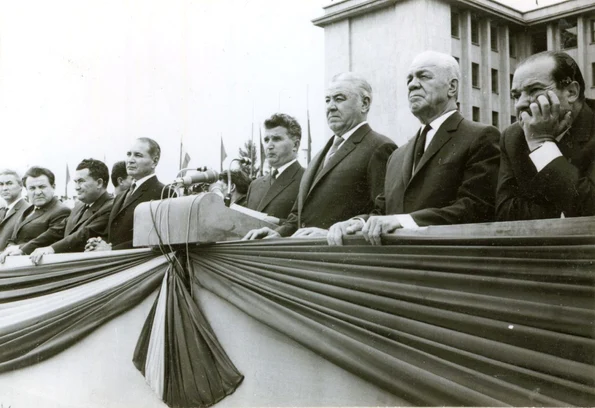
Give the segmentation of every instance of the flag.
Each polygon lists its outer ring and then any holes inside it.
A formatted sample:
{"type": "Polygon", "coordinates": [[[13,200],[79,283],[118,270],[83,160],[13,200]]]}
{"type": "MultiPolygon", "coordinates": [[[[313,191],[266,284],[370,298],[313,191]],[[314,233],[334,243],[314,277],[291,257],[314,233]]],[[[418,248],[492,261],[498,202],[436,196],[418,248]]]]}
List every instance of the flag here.
{"type": "Polygon", "coordinates": [[[264,168],[265,154],[264,147],[262,141],[262,136],[261,129],[259,126],[259,135],[260,155],[260,176],[263,176],[264,168]]]}
{"type": "Polygon", "coordinates": [[[308,133],[307,146],[307,165],[310,163],[311,159],[311,137],[310,124],[309,113],[309,109],[307,109],[307,129],[308,133]]]}
{"type": "Polygon", "coordinates": [[[67,194],[68,184],[70,181],[71,180],[69,170],[67,162],[66,164],[66,168],[65,189],[65,193],[64,195],[66,200],[68,197],[68,192],[67,194]]]}
{"type": "Polygon", "coordinates": [[[182,161],[182,165],[181,168],[187,168],[189,163],[191,160],[191,158],[187,152],[186,152],[182,161]]]}
{"type": "Polygon", "coordinates": [[[223,169],[223,163],[227,156],[223,142],[222,138],[222,134],[221,136],[220,143],[220,170],[222,173],[223,169]]]}
{"type": "Polygon", "coordinates": [[[253,123],[252,121],[251,130],[251,138],[249,154],[250,162],[250,178],[254,178],[254,161],[256,154],[255,156],[254,147],[254,140],[253,123]]]}

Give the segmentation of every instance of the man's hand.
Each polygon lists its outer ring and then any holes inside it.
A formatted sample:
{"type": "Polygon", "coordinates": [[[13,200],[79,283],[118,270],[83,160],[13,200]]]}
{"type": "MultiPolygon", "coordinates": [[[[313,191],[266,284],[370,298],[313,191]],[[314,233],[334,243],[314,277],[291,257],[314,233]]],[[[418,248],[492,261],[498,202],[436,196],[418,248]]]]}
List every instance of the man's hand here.
{"type": "Polygon", "coordinates": [[[540,147],[545,142],[550,141],[554,142],[556,137],[568,128],[572,122],[572,116],[570,110],[561,118],[560,102],[556,94],[552,90],[547,90],[545,94],[539,95],[536,100],[530,104],[531,115],[525,111],[521,112],[519,121],[523,129],[528,146],[531,152],[540,147]]]}
{"type": "Polygon", "coordinates": [[[22,255],[23,253],[21,249],[17,246],[8,246],[0,255],[0,264],[4,264],[7,256],[15,256],[22,255]]]}
{"type": "Polygon", "coordinates": [[[251,230],[241,239],[244,240],[253,240],[265,238],[277,238],[281,235],[277,232],[268,227],[263,227],[263,228],[251,230]]]}
{"type": "Polygon", "coordinates": [[[85,247],[85,252],[96,251],[110,251],[112,250],[112,246],[111,244],[106,242],[101,238],[89,238],[85,247]]]}
{"type": "Polygon", "coordinates": [[[327,241],[330,246],[339,246],[343,245],[343,237],[347,235],[352,235],[359,231],[361,231],[365,223],[362,219],[350,219],[345,221],[337,223],[331,226],[327,235],[327,241]]]}
{"type": "Polygon", "coordinates": [[[50,246],[46,247],[43,247],[35,249],[31,254],[29,258],[31,258],[30,259],[34,265],[38,265],[42,258],[44,254],[53,254],[55,253],[54,249],[50,246]]]}
{"type": "Polygon", "coordinates": [[[313,238],[326,237],[328,233],[328,230],[315,227],[310,227],[306,228],[301,228],[296,231],[292,236],[292,238],[313,238]]]}
{"type": "Polygon", "coordinates": [[[366,240],[367,241],[374,245],[381,245],[381,240],[380,235],[383,234],[393,232],[397,229],[402,228],[402,226],[397,219],[397,217],[392,215],[386,216],[373,216],[368,219],[362,230],[362,232],[366,240]]]}

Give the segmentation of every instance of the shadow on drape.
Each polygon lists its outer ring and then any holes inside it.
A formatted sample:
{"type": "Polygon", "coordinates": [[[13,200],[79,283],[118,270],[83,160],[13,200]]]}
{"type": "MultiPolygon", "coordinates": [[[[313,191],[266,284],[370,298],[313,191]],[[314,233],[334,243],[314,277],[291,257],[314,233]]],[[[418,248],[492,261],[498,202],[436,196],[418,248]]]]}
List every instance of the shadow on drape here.
{"type": "Polygon", "coordinates": [[[323,241],[286,239],[231,243],[199,247],[192,250],[191,259],[195,275],[200,284],[260,321],[285,334],[328,360],[416,405],[541,406],[595,406],[595,333],[595,238],[578,236],[553,238],[457,238],[410,239],[387,238],[385,246],[354,245],[342,247],[327,247],[323,241]]]}

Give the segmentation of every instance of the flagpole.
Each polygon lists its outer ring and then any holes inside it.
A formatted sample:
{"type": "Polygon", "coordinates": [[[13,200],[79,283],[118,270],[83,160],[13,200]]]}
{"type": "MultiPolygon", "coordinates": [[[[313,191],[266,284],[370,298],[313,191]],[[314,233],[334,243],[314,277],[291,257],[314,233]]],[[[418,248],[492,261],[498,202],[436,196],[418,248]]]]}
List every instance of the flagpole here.
{"type": "Polygon", "coordinates": [[[259,125],[259,144],[260,150],[259,148],[260,158],[260,176],[263,176],[264,168],[264,155],[265,155],[263,146],[262,141],[262,131],[261,133],[262,128],[260,124],[259,125]]]}
{"type": "Polygon", "coordinates": [[[309,85],[307,85],[307,93],[306,97],[307,109],[307,129],[308,133],[307,146],[307,164],[308,166],[311,160],[311,131],[310,127],[309,108],[309,85]]]}
{"type": "Polygon", "coordinates": [[[67,188],[68,188],[68,184],[70,180],[70,177],[68,165],[66,162],[66,174],[65,191],[65,199],[68,199],[67,188]]]}

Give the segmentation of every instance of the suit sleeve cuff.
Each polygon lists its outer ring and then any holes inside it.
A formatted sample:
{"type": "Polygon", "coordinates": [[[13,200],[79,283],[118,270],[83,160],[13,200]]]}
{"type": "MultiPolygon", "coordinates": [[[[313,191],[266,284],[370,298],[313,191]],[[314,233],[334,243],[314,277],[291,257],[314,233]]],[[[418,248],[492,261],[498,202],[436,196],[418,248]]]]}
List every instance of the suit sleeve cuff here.
{"type": "Polygon", "coordinates": [[[559,149],[557,145],[553,142],[544,142],[541,147],[540,147],[528,155],[539,173],[542,170],[552,161],[557,158],[563,156],[559,149]]]}
{"type": "Polygon", "coordinates": [[[396,214],[398,215],[394,215],[403,228],[412,229],[419,228],[419,227],[411,216],[412,215],[406,214],[396,214]]]}

